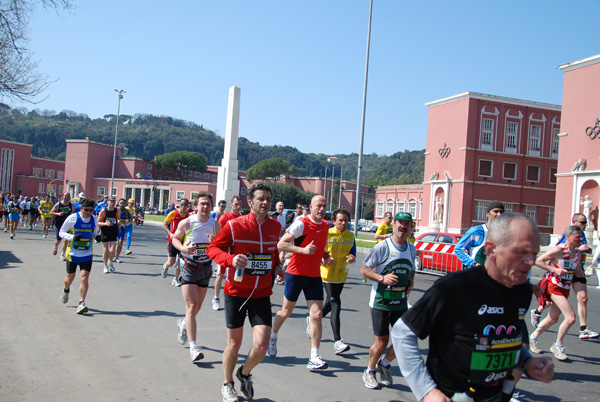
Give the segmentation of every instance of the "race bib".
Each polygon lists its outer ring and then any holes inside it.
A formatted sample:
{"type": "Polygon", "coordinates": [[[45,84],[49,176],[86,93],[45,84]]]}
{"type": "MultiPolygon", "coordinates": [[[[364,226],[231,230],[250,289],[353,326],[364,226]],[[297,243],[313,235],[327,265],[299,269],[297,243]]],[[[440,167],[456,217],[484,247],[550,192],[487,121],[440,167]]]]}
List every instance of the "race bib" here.
{"type": "Polygon", "coordinates": [[[471,357],[469,380],[471,382],[488,386],[492,386],[506,378],[517,364],[520,354],[522,343],[522,332],[516,330],[516,327],[512,325],[507,328],[503,324],[496,327],[492,325],[488,325],[481,334],[474,334],[474,346],[471,357]]]}
{"type": "Polygon", "coordinates": [[[244,272],[245,275],[249,275],[262,276],[266,275],[270,273],[272,269],[272,254],[268,253],[247,253],[248,262],[244,272]]]}
{"type": "Polygon", "coordinates": [[[199,263],[206,263],[211,261],[207,255],[206,256],[206,251],[209,244],[207,243],[196,243],[194,244],[196,248],[194,255],[192,257],[193,260],[199,263]]]}
{"type": "Polygon", "coordinates": [[[90,242],[91,240],[90,238],[80,237],[80,239],[76,241],[74,239],[73,244],[73,248],[77,250],[88,250],[90,246],[90,242]]]}

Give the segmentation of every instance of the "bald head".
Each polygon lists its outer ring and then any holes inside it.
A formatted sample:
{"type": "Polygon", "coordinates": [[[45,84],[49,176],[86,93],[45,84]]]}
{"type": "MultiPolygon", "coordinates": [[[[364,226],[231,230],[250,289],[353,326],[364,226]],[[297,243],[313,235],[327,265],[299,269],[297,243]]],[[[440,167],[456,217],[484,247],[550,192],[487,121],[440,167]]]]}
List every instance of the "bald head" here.
{"type": "Polygon", "coordinates": [[[326,210],[326,201],[324,197],[320,195],[316,195],[311,199],[310,212],[312,218],[315,222],[320,223],[323,218],[324,218],[326,210]]]}

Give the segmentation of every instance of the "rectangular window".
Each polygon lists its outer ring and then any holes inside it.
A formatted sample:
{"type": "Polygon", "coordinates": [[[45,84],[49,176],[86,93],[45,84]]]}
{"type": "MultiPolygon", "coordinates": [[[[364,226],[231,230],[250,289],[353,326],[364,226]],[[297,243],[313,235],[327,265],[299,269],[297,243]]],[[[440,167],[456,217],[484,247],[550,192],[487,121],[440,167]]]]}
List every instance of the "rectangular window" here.
{"type": "Polygon", "coordinates": [[[476,201],[475,206],[475,221],[485,221],[487,220],[486,213],[487,206],[489,202],[490,201],[476,201]]]}
{"type": "Polygon", "coordinates": [[[557,183],[556,176],[557,172],[557,168],[550,168],[549,177],[549,183],[551,184],[555,184],[557,183]]]}
{"type": "Polygon", "coordinates": [[[534,205],[525,205],[525,208],[524,213],[530,217],[531,217],[534,222],[536,222],[536,217],[537,207],[534,205]]]}
{"type": "Polygon", "coordinates": [[[97,195],[100,196],[104,196],[106,190],[105,187],[103,187],[99,186],[98,188],[97,186],[97,195]]]}
{"type": "Polygon", "coordinates": [[[540,176],[540,167],[535,165],[528,165],[527,168],[527,173],[526,180],[530,182],[539,182],[540,176]]]}
{"type": "Polygon", "coordinates": [[[376,207],[376,217],[379,218],[383,217],[384,213],[384,203],[382,202],[377,202],[376,207]]]}
{"type": "Polygon", "coordinates": [[[510,203],[504,202],[505,211],[503,212],[514,212],[514,208],[515,204],[514,203],[510,203]]]}
{"type": "Polygon", "coordinates": [[[483,160],[483,159],[479,161],[479,176],[488,177],[492,177],[492,175],[493,161],[489,160],[483,160]]]}
{"type": "Polygon", "coordinates": [[[397,212],[404,212],[405,210],[405,204],[402,200],[402,202],[397,202],[397,212]]]}
{"type": "Polygon", "coordinates": [[[45,191],[45,187],[44,183],[39,183],[38,192],[38,193],[43,194],[45,191]]]}
{"type": "Polygon", "coordinates": [[[540,148],[541,126],[533,125],[531,126],[530,139],[530,145],[529,149],[532,151],[538,151],[539,153],[540,148]]]}
{"type": "Polygon", "coordinates": [[[58,171],[57,174],[57,179],[64,179],[64,171],[58,171]]]}
{"type": "Polygon", "coordinates": [[[50,169],[46,169],[46,175],[45,177],[49,179],[54,179],[55,177],[55,171],[50,169]]]}
{"type": "Polygon", "coordinates": [[[409,202],[408,207],[408,212],[412,215],[413,219],[416,218],[416,209],[417,205],[416,202],[409,202]]]}
{"type": "Polygon", "coordinates": [[[198,192],[191,192],[190,195],[190,201],[192,202],[197,198],[198,194],[198,192]]]}
{"type": "Polygon", "coordinates": [[[114,197],[118,196],[117,195],[117,188],[112,188],[112,194],[110,194],[114,197]]]}
{"type": "Polygon", "coordinates": [[[195,172],[194,175],[195,178],[202,178],[202,173],[200,172],[195,172]]]}
{"type": "Polygon", "coordinates": [[[385,211],[386,213],[389,212],[393,214],[394,212],[394,203],[392,201],[388,201],[386,204],[386,209],[385,211]]]}
{"type": "Polygon", "coordinates": [[[213,181],[217,181],[218,177],[217,175],[212,175],[212,179],[213,181]]]}
{"type": "Polygon", "coordinates": [[[559,146],[559,137],[558,135],[560,130],[559,128],[555,128],[553,129],[553,133],[552,152],[553,156],[555,156],[558,154],[559,146]]]}
{"type": "Polygon", "coordinates": [[[204,179],[209,180],[211,176],[209,173],[204,173],[204,179]]]}
{"type": "Polygon", "coordinates": [[[514,122],[507,122],[506,131],[506,147],[509,148],[516,148],[517,141],[518,123],[514,122]]]}
{"type": "Polygon", "coordinates": [[[550,226],[553,227],[554,225],[554,207],[549,207],[547,208],[546,219],[546,226],[550,226]]]}
{"type": "Polygon", "coordinates": [[[246,195],[246,190],[248,190],[244,187],[242,187],[240,191],[240,195],[242,196],[246,195]]]}
{"type": "Polygon", "coordinates": [[[492,119],[484,118],[482,124],[481,140],[481,144],[482,148],[491,149],[493,144],[494,124],[494,120],[492,119]]]}
{"type": "Polygon", "coordinates": [[[41,168],[35,168],[34,166],[33,171],[33,176],[36,177],[42,177],[43,173],[43,169],[41,168]]]}
{"type": "Polygon", "coordinates": [[[185,192],[183,191],[177,191],[176,194],[176,200],[180,200],[185,197],[185,192]]]}
{"type": "Polygon", "coordinates": [[[187,174],[188,177],[191,177],[193,173],[192,171],[188,171],[187,174]]]}
{"type": "Polygon", "coordinates": [[[506,162],[504,163],[503,174],[503,178],[506,179],[511,180],[515,180],[517,176],[517,163],[506,162]]]}
{"type": "Polygon", "coordinates": [[[52,196],[56,196],[57,195],[56,190],[56,184],[49,184],[48,187],[48,194],[52,196]]]}
{"type": "Polygon", "coordinates": [[[153,169],[153,165],[150,163],[148,164],[147,165],[147,170],[151,170],[153,169]]]}
{"type": "Polygon", "coordinates": [[[64,192],[63,185],[59,185],[58,188],[58,194],[64,194],[64,192]]]}

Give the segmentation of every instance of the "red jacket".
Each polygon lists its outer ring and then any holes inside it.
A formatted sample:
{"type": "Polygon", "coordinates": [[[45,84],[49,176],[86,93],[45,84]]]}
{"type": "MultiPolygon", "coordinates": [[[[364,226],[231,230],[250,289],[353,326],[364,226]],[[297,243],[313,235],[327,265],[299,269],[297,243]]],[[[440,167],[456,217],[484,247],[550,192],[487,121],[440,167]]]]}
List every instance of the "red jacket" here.
{"type": "Polygon", "coordinates": [[[207,254],[212,261],[229,270],[224,289],[224,293],[230,296],[260,298],[272,295],[273,271],[280,264],[277,247],[281,226],[276,220],[266,218],[260,226],[254,213],[250,213],[227,222],[207,248],[207,254]],[[237,254],[260,253],[272,255],[271,271],[268,275],[258,276],[249,274],[250,270],[246,269],[241,283],[234,281],[235,269],[233,265],[233,259],[237,254]]]}

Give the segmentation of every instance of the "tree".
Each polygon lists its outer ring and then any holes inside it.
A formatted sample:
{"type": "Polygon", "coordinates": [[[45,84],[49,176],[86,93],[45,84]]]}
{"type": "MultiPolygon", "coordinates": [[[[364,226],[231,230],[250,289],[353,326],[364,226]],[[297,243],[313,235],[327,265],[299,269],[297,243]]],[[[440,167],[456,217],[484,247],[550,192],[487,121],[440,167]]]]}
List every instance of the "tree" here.
{"type": "MultiPolygon", "coordinates": [[[[34,103],[33,98],[42,93],[51,83],[48,78],[36,72],[38,62],[34,60],[27,47],[28,43],[27,33],[29,24],[29,18],[37,0],[0,0],[0,99],[12,99],[34,103]]],[[[69,0],[39,0],[45,8],[60,10],[68,10],[72,8],[69,0]]]]}
{"type": "Polygon", "coordinates": [[[369,220],[373,221],[374,217],[374,214],[375,204],[373,201],[369,200],[365,202],[362,211],[362,219],[369,220]]]}
{"type": "Polygon", "coordinates": [[[247,170],[247,180],[251,181],[256,180],[264,180],[271,179],[276,181],[279,176],[283,174],[294,174],[296,170],[296,167],[288,161],[281,158],[271,158],[258,162],[247,170]]]}
{"type": "Polygon", "coordinates": [[[203,154],[187,151],[177,151],[157,156],[156,157],[156,165],[161,168],[174,167],[176,172],[182,181],[187,181],[188,173],[194,170],[202,172],[206,170],[207,161],[203,154]]]}
{"type": "Polygon", "coordinates": [[[289,208],[294,208],[297,203],[306,204],[308,205],[315,194],[311,192],[303,191],[289,183],[280,183],[274,182],[268,184],[272,191],[272,203],[273,209],[277,202],[281,201],[289,208]]]}

